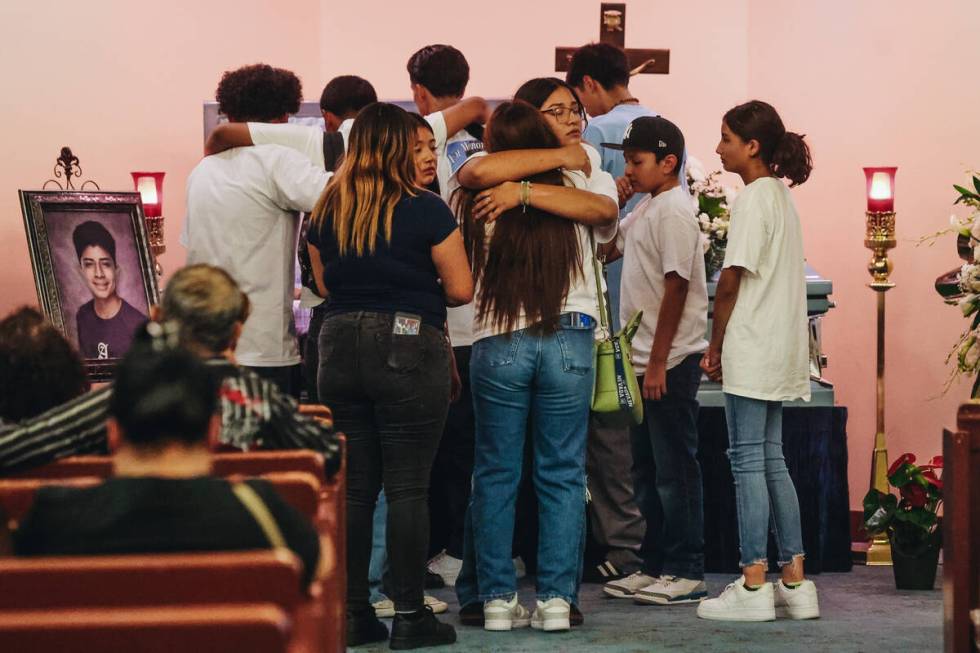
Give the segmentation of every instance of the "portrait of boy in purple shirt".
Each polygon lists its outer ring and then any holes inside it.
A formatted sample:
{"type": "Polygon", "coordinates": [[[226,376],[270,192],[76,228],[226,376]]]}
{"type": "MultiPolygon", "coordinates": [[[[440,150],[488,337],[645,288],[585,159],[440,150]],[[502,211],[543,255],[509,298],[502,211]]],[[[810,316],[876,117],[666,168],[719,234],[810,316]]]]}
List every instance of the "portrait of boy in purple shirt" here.
{"type": "Polygon", "coordinates": [[[130,347],[135,329],[148,319],[145,315],[119,296],[117,288],[119,269],[116,260],[116,241],[104,225],[91,220],[79,224],[73,231],[72,238],[84,280],[92,294],[92,299],[81,306],[76,315],[79,350],[84,358],[105,359],[122,357],[130,347]]]}

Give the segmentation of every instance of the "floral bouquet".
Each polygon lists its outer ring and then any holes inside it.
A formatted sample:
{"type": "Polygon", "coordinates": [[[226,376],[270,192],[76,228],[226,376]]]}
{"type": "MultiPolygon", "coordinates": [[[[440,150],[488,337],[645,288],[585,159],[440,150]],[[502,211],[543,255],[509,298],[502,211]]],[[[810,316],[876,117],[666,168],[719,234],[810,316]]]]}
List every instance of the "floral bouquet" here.
{"type": "Polygon", "coordinates": [[[958,271],[937,280],[937,289],[948,303],[958,305],[965,317],[972,318],[970,327],[964,331],[946,359],[947,364],[955,357],[956,367],[947,384],[947,390],[960,373],[976,377],[971,393],[972,398],[980,398],[980,261],[980,177],[973,176],[974,191],[958,185],[953,185],[959,195],[954,204],[964,204],[972,209],[970,215],[963,217],[951,215],[949,228],[923,240],[934,240],[936,236],[952,232],[957,233],[958,251],[966,262],[958,271]]]}
{"type": "Polygon", "coordinates": [[[690,156],[686,165],[687,181],[703,238],[706,272],[706,277],[709,282],[723,265],[730,218],[730,206],[734,199],[736,192],[734,188],[721,184],[721,171],[716,171],[706,174],[700,161],[690,156]]]}

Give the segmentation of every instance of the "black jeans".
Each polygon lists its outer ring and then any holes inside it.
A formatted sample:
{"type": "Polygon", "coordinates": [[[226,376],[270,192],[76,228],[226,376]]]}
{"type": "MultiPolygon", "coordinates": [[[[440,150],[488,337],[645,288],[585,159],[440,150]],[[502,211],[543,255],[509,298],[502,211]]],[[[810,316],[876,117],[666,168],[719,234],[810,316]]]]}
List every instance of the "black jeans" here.
{"type": "Polygon", "coordinates": [[[692,354],[666,373],[667,392],[660,401],[644,400],[644,423],[631,429],[633,458],[632,470],[636,500],[647,524],[641,555],[643,559],[642,571],[650,576],[671,575],[699,581],[704,578],[704,555],[702,477],[700,465],[696,457],[698,446],[697,414],[699,406],[697,397],[701,376],[700,362],[701,354],[692,354]]]}
{"type": "Polygon", "coordinates": [[[319,401],[317,389],[319,362],[319,334],[327,308],[327,301],[311,309],[309,327],[302,350],[303,354],[302,370],[303,374],[303,388],[306,392],[309,402],[314,403],[319,401]]]}
{"type": "Polygon", "coordinates": [[[472,346],[454,347],[454,353],[462,387],[459,399],[450,405],[445,427],[432,470],[430,496],[431,530],[430,555],[444,548],[450,556],[461,559],[463,554],[464,519],[471,492],[474,457],[475,424],[470,381],[470,359],[472,346]]]}
{"type": "Polygon", "coordinates": [[[392,335],[393,314],[354,312],[326,317],[320,332],[320,370],[318,385],[320,400],[332,409],[336,428],[347,435],[347,537],[348,609],[353,612],[370,609],[368,573],[372,544],[373,513],[379,492],[384,487],[388,508],[386,540],[389,564],[389,593],[397,611],[413,611],[423,608],[423,588],[429,534],[428,493],[431,468],[446,419],[450,389],[448,344],[441,330],[423,324],[418,335],[392,335]]]}

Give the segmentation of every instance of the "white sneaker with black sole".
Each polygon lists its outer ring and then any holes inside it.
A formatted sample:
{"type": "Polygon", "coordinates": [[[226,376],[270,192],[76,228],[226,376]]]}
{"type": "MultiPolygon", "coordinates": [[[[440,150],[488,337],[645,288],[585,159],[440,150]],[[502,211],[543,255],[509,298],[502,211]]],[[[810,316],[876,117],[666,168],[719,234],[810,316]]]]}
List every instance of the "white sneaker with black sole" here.
{"type": "Polygon", "coordinates": [[[704,600],[698,605],[697,616],[703,619],[723,621],[743,621],[747,622],[775,620],[774,591],[772,583],[765,583],[757,589],[749,590],[745,588],[745,580],[744,576],[733,583],[729,584],[719,597],[711,599],[704,600]]]}
{"type": "Polygon", "coordinates": [[[787,587],[780,581],[775,583],[775,609],[777,617],[798,620],[819,618],[820,614],[816,586],[811,580],[805,580],[794,588],[787,587]]]}
{"type": "Polygon", "coordinates": [[[664,575],[655,580],[652,584],[637,591],[633,597],[635,602],[647,604],[666,605],[674,605],[699,603],[707,597],[707,588],[703,580],[696,580],[664,575]]]}
{"type": "Polygon", "coordinates": [[[659,578],[650,576],[638,571],[630,575],[623,578],[605,583],[603,587],[603,592],[607,595],[614,598],[633,598],[637,592],[657,582],[659,578]]]}
{"type": "Polygon", "coordinates": [[[462,560],[449,555],[445,550],[444,550],[429,561],[427,567],[429,572],[433,573],[441,577],[447,587],[454,587],[462,566],[462,560]]]}
{"type": "Polygon", "coordinates": [[[530,613],[519,602],[516,592],[510,600],[496,599],[484,602],[484,629],[488,631],[508,631],[514,628],[526,627],[531,623],[530,613]]]}
{"type": "Polygon", "coordinates": [[[545,601],[537,601],[536,608],[531,618],[531,628],[541,630],[548,632],[565,631],[570,630],[570,604],[559,596],[545,601]]]}

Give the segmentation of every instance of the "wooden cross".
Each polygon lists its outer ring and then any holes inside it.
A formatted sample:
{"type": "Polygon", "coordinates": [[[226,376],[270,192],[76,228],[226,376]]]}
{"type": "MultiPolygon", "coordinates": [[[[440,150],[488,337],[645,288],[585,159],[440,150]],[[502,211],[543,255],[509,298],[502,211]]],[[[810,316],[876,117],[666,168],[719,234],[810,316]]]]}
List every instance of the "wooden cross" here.
{"type": "MultiPolygon", "coordinates": [[[[600,16],[600,42],[615,45],[625,50],[632,74],[669,74],[669,49],[625,49],[626,3],[601,3],[600,16]]],[[[557,47],[555,53],[555,70],[559,72],[567,72],[574,52],[579,48],[567,47],[557,47]]]]}

